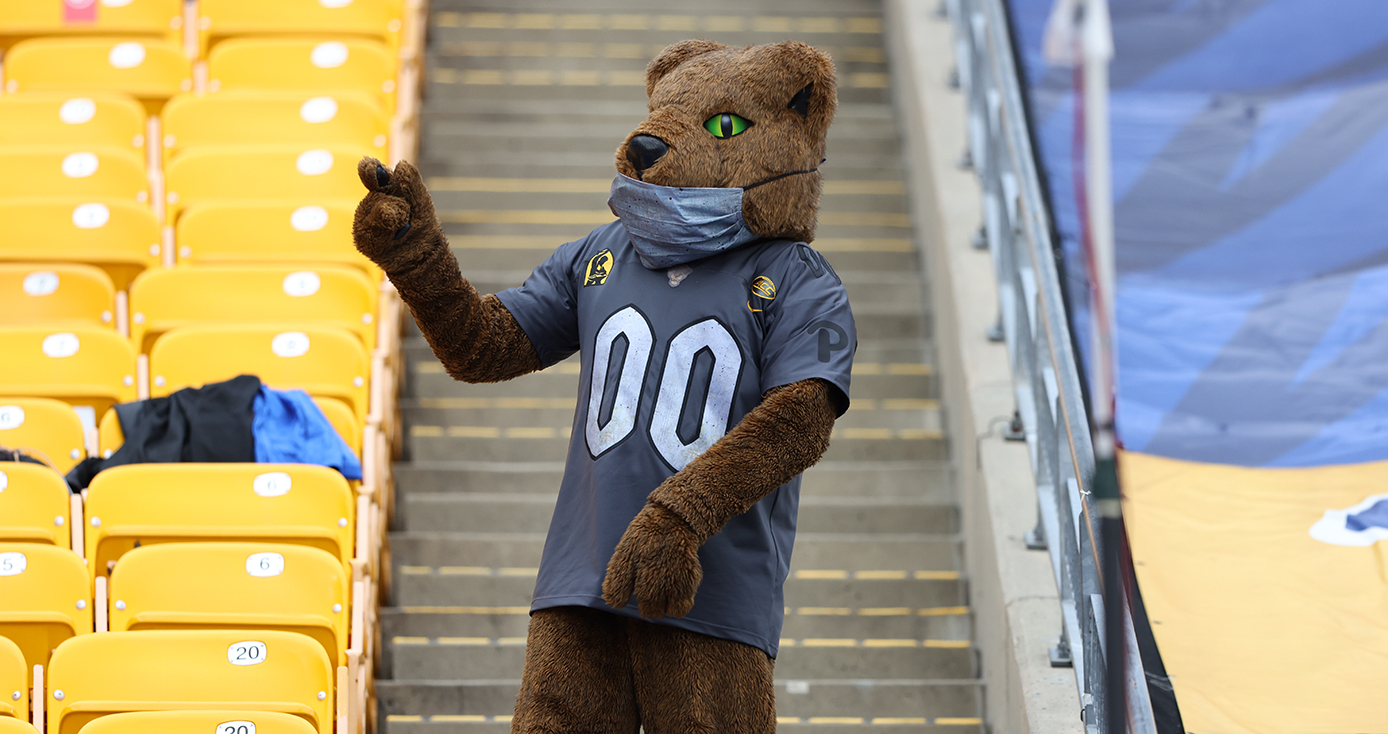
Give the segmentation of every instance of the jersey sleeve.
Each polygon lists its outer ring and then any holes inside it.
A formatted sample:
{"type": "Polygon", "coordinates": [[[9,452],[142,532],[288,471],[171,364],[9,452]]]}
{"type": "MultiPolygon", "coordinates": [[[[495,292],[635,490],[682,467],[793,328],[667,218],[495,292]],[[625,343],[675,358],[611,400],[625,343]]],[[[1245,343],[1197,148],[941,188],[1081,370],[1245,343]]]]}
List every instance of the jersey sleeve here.
{"type": "Polygon", "coordinates": [[[761,391],[812,378],[821,378],[836,388],[836,404],[840,415],[848,409],[851,369],[857,343],[856,329],[846,290],[838,277],[822,257],[806,244],[797,244],[772,272],[776,272],[784,282],[774,284],[774,299],[762,299],[753,305],[762,306],[766,316],[761,369],[761,391]]]}
{"type": "Polygon", "coordinates": [[[533,271],[521,286],[500,291],[496,296],[514,317],[531,342],[546,368],[569,357],[579,349],[577,310],[574,276],[575,263],[587,238],[561,246],[533,271]]]}

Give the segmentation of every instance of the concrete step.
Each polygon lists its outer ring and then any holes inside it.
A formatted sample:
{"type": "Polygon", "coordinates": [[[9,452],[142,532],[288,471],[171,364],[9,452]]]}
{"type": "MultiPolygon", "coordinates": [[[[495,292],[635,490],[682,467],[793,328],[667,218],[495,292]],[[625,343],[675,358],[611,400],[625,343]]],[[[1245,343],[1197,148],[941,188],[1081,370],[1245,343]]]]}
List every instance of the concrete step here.
{"type": "MultiPolygon", "coordinates": [[[[430,117],[425,144],[447,139],[457,144],[485,147],[494,141],[568,142],[579,145],[595,144],[601,141],[621,141],[644,117],[640,115],[633,115],[630,108],[624,106],[618,115],[583,116],[568,120],[539,118],[528,115],[507,120],[505,125],[495,125],[497,111],[492,108],[471,113],[430,117]]],[[[852,141],[873,140],[895,147],[900,145],[894,121],[888,117],[859,117],[837,119],[826,138],[831,146],[852,141]]]]}
{"type": "MultiPolygon", "coordinates": [[[[487,2],[476,2],[472,0],[435,0],[431,4],[432,11],[493,12],[499,13],[526,12],[581,14],[586,16],[595,12],[593,4],[587,0],[493,0],[487,2]]],[[[853,15],[876,16],[882,12],[879,0],[802,0],[793,7],[796,15],[853,15]]],[[[652,3],[647,0],[605,0],[600,7],[605,12],[662,13],[688,13],[688,8],[684,6],[652,3]]],[[[711,0],[698,6],[701,15],[726,15],[749,16],[758,15],[756,8],[735,0],[711,0]]],[[[431,22],[436,28],[439,20],[436,16],[431,22]]],[[[556,20],[563,22],[565,16],[559,16],[556,20]]]]}
{"type": "MultiPolygon", "coordinates": [[[[492,126],[469,121],[451,126],[435,126],[427,133],[426,144],[436,148],[451,147],[456,151],[487,151],[535,156],[563,153],[580,153],[612,156],[632,129],[592,131],[581,129],[562,132],[554,125],[532,130],[511,128],[500,134],[492,126]]],[[[894,135],[872,135],[868,129],[858,135],[844,133],[828,141],[828,148],[835,156],[901,154],[900,145],[894,135]]],[[[899,195],[887,202],[897,210],[903,210],[906,204],[899,195]]],[[[830,202],[822,201],[821,205],[827,208],[830,202]]]]}
{"type": "MultiPolygon", "coordinates": [[[[575,401],[563,398],[537,399],[514,398],[509,400],[461,397],[421,399],[402,406],[407,425],[465,426],[493,426],[504,429],[515,427],[530,427],[571,428],[575,417],[575,401]]],[[[897,431],[916,429],[942,429],[941,411],[936,401],[928,400],[874,399],[865,397],[854,400],[848,411],[834,423],[837,429],[868,429],[883,428],[897,431]]]]}
{"type": "MultiPolygon", "coordinates": [[[[586,225],[470,225],[445,223],[444,227],[465,274],[473,270],[532,269],[540,264],[561,244],[582,238],[594,227],[586,225]],[[496,237],[524,237],[523,247],[495,246],[496,237]],[[532,246],[525,242],[543,242],[532,246]]],[[[919,257],[909,239],[909,232],[900,228],[840,227],[821,226],[814,246],[826,257],[837,272],[880,271],[919,272],[919,257]],[[843,248],[860,246],[884,249],[868,251],[847,251],[843,248]]]]}
{"type": "MultiPolygon", "coordinates": [[[[518,461],[530,458],[541,461],[559,461],[565,458],[569,445],[568,428],[530,427],[460,426],[410,425],[405,445],[408,458],[425,461],[456,460],[518,461]]],[[[939,432],[925,429],[844,428],[834,437],[824,458],[860,461],[903,461],[940,460],[948,457],[948,444],[939,432]]]]}
{"type": "MultiPolygon", "coordinates": [[[[782,647],[776,663],[776,675],[789,679],[820,678],[868,678],[971,679],[978,675],[976,651],[971,648],[911,647],[864,647],[860,645],[851,649],[836,646],[806,647],[798,641],[794,647],[782,647]]],[[[466,638],[393,638],[392,679],[448,679],[465,669],[483,679],[515,679],[523,668],[525,648],[523,642],[489,640],[486,644],[477,644],[466,638]]]]}
{"type": "MultiPolygon", "coordinates": [[[[473,59],[464,60],[456,57],[431,54],[428,59],[430,68],[425,80],[426,96],[465,94],[487,99],[517,99],[533,97],[538,90],[558,103],[581,104],[590,99],[609,101],[625,100],[635,104],[646,103],[643,71],[601,72],[595,82],[576,85],[565,84],[561,70],[556,69],[547,74],[533,76],[478,68],[473,59]],[[492,74],[468,76],[469,71],[488,71],[492,74]]],[[[881,104],[890,101],[889,89],[875,85],[867,88],[840,86],[836,91],[841,105],[854,103],[881,104]]],[[[683,35],[671,35],[670,43],[684,39],[683,35]]]]}
{"type": "MultiPolygon", "coordinates": [[[[430,185],[430,194],[438,210],[473,210],[606,211],[610,185],[616,171],[609,171],[609,175],[599,178],[577,180],[591,191],[570,192],[534,191],[520,193],[509,189],[524,187],[542,189],[548,186],[577,186],[569,183],[551,183],[535,179],[520,179],[523,183],[511,183],[504,177],[459,177],[467,180],[454,181],[449,177],[434,177],[434,183],[430,185]]],[[[825,211],[909,213],[907,204],[899,194],[870,194],[866,193],[838,194],[826,193],[821,199],[821,208],[825,211]]],[[[609,156],[625,136],[623,135],[594,142],[591,147],[609,156]]],[[[518,149],[536,151],[535,144],[524,139],[515,143],[518,149]]],[[[575,147],[562,145],[568,141],[551,141],[550,145],[567,150],[575,147]]],[[[857,182],[844,181],[842,187],[851,191],[858,187],[857,182]]],[[[465,141],[456,141],[461,148],[465,141]]]]}

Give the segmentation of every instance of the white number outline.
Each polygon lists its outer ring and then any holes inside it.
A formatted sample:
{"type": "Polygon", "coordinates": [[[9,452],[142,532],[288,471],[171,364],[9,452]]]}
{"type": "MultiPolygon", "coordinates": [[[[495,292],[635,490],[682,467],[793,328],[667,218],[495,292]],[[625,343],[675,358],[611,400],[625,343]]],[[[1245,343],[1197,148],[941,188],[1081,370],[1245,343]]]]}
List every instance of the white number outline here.
{"type": "Polygon", "coordinates": [[[628,305],[608,316],[602,323],[595,335],[590,380],[590,393],[584,427],[585,441],[591,458],[596,459],[622,443],[634,432],[648,376],[654,344],[654,329],[646,315],[634,305],[628,305]],[[614,393],[613,410],[605,426],[598,425],[603,400],[607,391],[607,378],[616,341],[619,336],[626,336],[628,343],[614,393]],[[637,321],[632,317],[639,317],[643,332],[636,329],[637,321]],[[633,392],[630,384],[638,375],[639,379],[633,392]],[[634,361],[640,361],[639,370],[635,368],[634,361]],[[610,330],[615,330],[604,338],[604,333],[610,330]]]}
{"type": "Polygon", "coordinates": [[[650,415],[647,436],[659,456],[673,471],[679,471],[726,433],[745,367],[746,355],[743,348],[726,324],[716,317],[709,317],[683,327],[668,341],[660,372],[655,403],[650,415]],[[689,383],[699,354],[708,350],[714,362],[700,412],[700,432],[688,445],[679,437],[679,428],[691,398],[689,383]],[[720,372],[725,376],[727,371],[724,362],[732,355],[720,355],[707,338],[686,354],[676,354],[676,348],[687,335],[696,335],[703,330],[715,338],[725,339],[724,348],[730,344],[736,351],[736,370],[731,380],[726,382],[720,381],[720,372]],[[673,362],[678,370],[669,374],[682,376],[667,391],[666,378],[673,362]],[[726,406],[721,406],[715,401],[722,385],[726,385],[726,406]],[[666,402],[677,398],[679,403],[672,413],[666,402]],[[662,446],[662,438],[673,442],[662,446]]]}

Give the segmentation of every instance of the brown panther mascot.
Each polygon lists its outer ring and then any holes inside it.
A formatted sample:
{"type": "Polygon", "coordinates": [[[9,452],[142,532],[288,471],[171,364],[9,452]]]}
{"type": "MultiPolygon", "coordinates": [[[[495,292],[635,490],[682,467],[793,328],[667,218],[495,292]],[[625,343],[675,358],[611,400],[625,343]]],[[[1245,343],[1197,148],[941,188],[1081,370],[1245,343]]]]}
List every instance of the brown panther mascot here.
{"type": "Polygon", "coordinates": [[[856,332],[843,285],[828,263],[807,244],[814,236],[827,131],[836,109],[834,68],[827,54],[790,41],[741,49],[694,39],[667,47],[646,69],[650,116],[619,146],[609,207],[619,219],[559,248],[520,287],[481,297],[461,275],[417,169],[403,161],[392,171],[367,158],[358,170],[368,192],[356,211],[355,246],[385,270],[450,376],[469,383],[507,381],[580,353],[579,397],[566,470],[537,578],[522,682],[511,731],[652,734],[775,732],[773,678],[802,472],[823,456],[835,418],[846,410],[856,332]]]}

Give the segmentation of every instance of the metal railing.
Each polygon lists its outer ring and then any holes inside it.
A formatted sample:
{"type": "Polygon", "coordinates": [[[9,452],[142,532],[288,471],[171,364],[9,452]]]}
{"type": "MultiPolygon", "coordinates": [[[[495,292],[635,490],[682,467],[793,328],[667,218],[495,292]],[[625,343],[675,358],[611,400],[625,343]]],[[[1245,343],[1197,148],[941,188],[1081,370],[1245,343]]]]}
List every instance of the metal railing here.
{"type": "MultiPolygon", "coordinates": [[[[1088,730],[1097,733],[1105,720],[1104,608],[1099,568],[1099,518],[1086,484],[1094,472],[1093,444],[1061,288],[1049,215],[1042,192],[1013,54],[1004,0],[945,0],[944,7],[954,27],[958,85],[968,102],[968,146],[959,163],[974,168],[982,188],[984,221],[976,242],[991,252],[998,284],[1000,316],[990,338],[1005,340],[1012,370],[1020,429],[1015,431],[1027,444],[1036,481],[1039,511],[1038,525],[1027,537],[1028,548],[1049,550],[1064,616],[1058,644],[1049,651],[1052,666],[1074,668],[1080,696],[1081,714],[1088,730]]],[[[1130,731],[1155,732],[1144,674],[1138,657],[1129,609],[1123,610],[1128,642],[1126,681],[1130,731]]]]}

